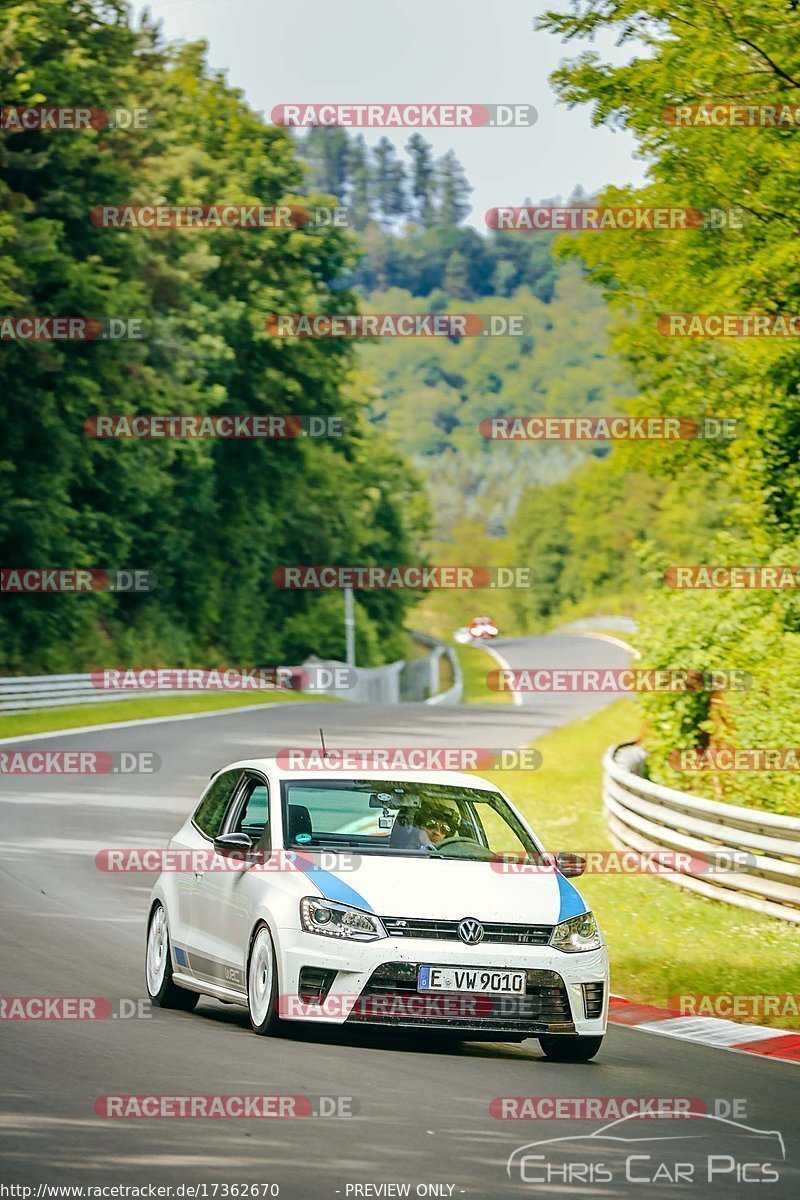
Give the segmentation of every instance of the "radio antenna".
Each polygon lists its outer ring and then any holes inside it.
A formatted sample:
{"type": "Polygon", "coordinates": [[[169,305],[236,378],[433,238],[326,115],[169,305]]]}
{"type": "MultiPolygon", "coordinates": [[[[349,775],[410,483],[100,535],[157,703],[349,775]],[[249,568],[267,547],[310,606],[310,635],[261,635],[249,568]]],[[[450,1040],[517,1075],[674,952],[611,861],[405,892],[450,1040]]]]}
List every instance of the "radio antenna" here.
{"type": "Polygon", "coordinates": [[[328,754],[325,744],[324,734],[322,728],[320,728],[319,731],[322,749],[323,758],[327,758],[328,754]]]}

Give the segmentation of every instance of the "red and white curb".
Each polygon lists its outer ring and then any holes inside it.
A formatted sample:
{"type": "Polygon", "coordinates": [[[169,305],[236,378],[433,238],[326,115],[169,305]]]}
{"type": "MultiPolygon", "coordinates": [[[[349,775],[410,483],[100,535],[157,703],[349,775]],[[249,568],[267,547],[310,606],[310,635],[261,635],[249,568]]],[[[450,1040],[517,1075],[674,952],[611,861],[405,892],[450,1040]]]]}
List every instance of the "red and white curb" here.
{"type": "Polygon", "coordinates": [[[611,995],[608,1018],[610,1023],[639,1028],[645,1031],[727,1049],[756,1054],[783,1061],[800,1062],[800,1033],[753,1025],[745,1025],[716,1017],[680,1015],[677,1011],[632,1002],[622,997],[611,995]]]}

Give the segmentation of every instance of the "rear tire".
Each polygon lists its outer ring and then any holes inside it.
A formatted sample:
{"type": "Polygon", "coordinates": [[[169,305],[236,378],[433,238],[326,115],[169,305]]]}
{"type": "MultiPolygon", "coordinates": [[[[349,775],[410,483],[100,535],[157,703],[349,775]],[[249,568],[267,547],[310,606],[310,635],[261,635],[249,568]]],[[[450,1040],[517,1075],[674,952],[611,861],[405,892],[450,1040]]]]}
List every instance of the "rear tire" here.
{"type": "Polygon", "coordinates": [[[145,971],[147,991],[152,1004],[156,1007],[186,1011],[193,1011],[199,1000],[199,994],[188,990],[174,984],[170,950],[168,925],[164,907],[159,903],[154,907],[148,928],[145,971]]]}
{"type": "Polygon", "coordinates": [[[275,949],[268,926],[262,924],[257,930],[253,940],[248,963],[247,976],[247,988],[248,1010],[251,1026],[255,1033],[261,1035],[269,1035],[276,1032],[280,1024],[278,1013],[278,981],[275,949]]]}
{"type": "Polygon", "coordinates": [[[543,1052],[548,1059],[559,1062],[588,1062],[598,1053],[603,1041],[603,1036],[575,1036],[541,1035],[538,1039],[543,1052]]]}

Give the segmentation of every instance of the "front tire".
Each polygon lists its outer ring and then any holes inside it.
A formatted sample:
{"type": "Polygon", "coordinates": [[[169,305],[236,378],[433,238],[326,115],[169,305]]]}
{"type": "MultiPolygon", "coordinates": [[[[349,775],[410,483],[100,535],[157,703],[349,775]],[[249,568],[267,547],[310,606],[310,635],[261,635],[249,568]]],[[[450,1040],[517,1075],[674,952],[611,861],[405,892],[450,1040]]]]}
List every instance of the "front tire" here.
{"type": "Polygon", "coordinates": [[[597,1036],[541,1035],[538,1039],[543,1052],[548,1059],[559,1062],[587,1062],[594,1058],[603,1043],[603,1036],[597,1036]]]}
{"type": "Polygon", "coordinates": [[[181,987],[174,983],[169,942],[169,934],[165,908],[159,903],[153,908],[148,929],[145,970],[147,991],[152,1004],[156,1007],[186,1011],[193,1011],[199,1000],[199,995],[181,987]]]}
{"type": "Polygon", "coordinates": [[[274,1033],[280,1024],[278,1013],[278,981],[275,948],[267,925],[261,925],[257,930],[252,944],[248,966],[247,983],[248,1010],[252,1029],[257,1035],[268,1035],[274,1033]]]}

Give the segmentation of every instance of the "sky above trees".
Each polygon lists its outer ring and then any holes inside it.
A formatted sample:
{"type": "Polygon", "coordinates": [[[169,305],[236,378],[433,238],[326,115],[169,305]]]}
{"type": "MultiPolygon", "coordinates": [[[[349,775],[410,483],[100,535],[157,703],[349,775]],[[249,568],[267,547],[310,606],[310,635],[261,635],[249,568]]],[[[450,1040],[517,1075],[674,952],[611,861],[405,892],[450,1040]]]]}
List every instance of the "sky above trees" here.
{"type": "MultiPolygon", "coordinates": [[[[565,57],[565,48],[557,36],[533,29],[533,19],[547,7],[541,0],[505,0],[493,6],[485,0],[347,0],[347,4],[331,5],[319,0],[298,0],[280,8],[255,0],[152,0],[148,6],[171,38],[208,39],[211,66],[228,71],[231,84],[243,89],[250,105],[268,116],[275,104],[297,102],[414,102],[529,103],[538,109],[538,123],[531,129],[434,129],[424,131],[437,158],[454,149],[474,189],[468,223],[482,231],[487,208],[568,194],[578,182],[590,193],[605,183],[641,183],[646,164],[634,158],[634,139],[626,132],[592,127],[587,109],[560,106],[547,77],[565,57]]],[[[608,31],[600,31],[595,46],[609,62],[624,62],[632,55],[629,47],[618,49],[608,31]]],[[[385,131],[399,151],[405,144],[411,129],[385,131]]],[[[364,130],[368,143],[380,138],[381,130],[364,130]]]]}

